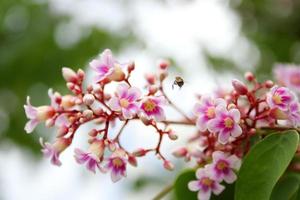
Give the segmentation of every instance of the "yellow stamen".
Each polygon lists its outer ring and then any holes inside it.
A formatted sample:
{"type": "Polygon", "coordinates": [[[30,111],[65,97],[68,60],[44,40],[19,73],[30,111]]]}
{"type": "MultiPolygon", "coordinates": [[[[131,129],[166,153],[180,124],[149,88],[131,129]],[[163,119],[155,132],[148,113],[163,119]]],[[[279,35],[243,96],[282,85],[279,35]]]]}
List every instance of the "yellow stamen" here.
{"type": "Polygon", "coordinates": [[[223,170],[227,168],[228,168],[228,163],[224,161],[221,160],[217,163],[216,168],[219,170],[223,170]]]}
{"type": "Polygon", "coordinates": [[[119,102],[121,106],[121,107],[126,108],[130,105],[129,104],[128,100],[123,98],[123,100],[122,98],[119,102]]]}
{"type": "Polygon", "coordinates": [[[214,107],[210,107],[207,109],[207,113],[206,114],[209,119],[210,117],[210,119],[215,117],[215,108],[214,107]]]}
{"type": "Polygon", "coordinates": [[[150,112],[152,112],[156,107],[156,105],[154,101],[150,99],[148,99],[148,100],[144,102],[144,107],[145,111],[150,112]]]}
{"type": "Polygon", "coordinates": [[[121,159],[117,157],[118,158],[114,158],[112,161],[113,165],[116,167],[120,167],[124,164],[123,163],[122,159],[121,159]]]}
{"type": "Polygon", "coordinates": [[[201,184],[209,187],[213,184],[213,181],[210,179],[206,177],[205,177],[201,179],[201,184]]]}
{"type": "Polygon", "coordinates": [[[224,124],[225,122],[225,127],[228,128],[232,128],[234,123],[234,122],[231,118],[227,117],[226,119],[225,117],[224,124]]]}

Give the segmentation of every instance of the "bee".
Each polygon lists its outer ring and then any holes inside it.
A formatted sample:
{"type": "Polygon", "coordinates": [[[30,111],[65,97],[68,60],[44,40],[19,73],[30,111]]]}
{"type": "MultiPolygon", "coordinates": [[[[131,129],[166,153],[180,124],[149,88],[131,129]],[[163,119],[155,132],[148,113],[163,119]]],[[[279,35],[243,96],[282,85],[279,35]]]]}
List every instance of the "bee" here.
{"type": "Polygon", "coordinates": [[[174,89],[174,85],[176,85],[180,88],[184,85],[184,81],[181,77],[177,76],[176,78],[175,76],[175,79],[172,85],[172,89],[174,89]]]}

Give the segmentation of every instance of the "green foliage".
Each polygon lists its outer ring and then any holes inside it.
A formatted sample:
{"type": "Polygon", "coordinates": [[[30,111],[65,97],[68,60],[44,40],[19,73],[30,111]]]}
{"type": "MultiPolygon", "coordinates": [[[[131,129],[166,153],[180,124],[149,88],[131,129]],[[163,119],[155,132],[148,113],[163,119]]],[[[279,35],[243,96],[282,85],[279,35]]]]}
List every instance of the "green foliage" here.
{"type": "Polygon", "coordinates": [[[272,190],[277,182],[284,172],[288,166],[293,157],[298,145],[299,137],[297,131],[286,131],[279,133],[275,133],[268,136],[260,142],[253,146],[248,155],[244,158],[243,163],[239,172],[238,179],[236,183],[235,194],[235,200],[265,200],[270,198],[272,190]]]}
{"type": "Polygon", "coordinates": [[[274,188],[270,199],[273,200],[280,200],[285,199],[289,200],[296,199],[300,198],[300,196],[298,196],[298,194],[300,183],[300,175],[295,173],[290,173],[280,179],[274,188]]]}

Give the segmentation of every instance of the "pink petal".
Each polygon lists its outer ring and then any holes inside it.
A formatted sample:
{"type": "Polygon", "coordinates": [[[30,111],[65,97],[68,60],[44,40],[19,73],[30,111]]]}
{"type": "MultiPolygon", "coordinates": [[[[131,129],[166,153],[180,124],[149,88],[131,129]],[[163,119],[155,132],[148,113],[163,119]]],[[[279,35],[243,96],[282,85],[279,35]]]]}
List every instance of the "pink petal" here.
{"type": "Polygon", "coordinates": [[[222,159],[226,160],[227,159],[224,153],[220,151],[215,151],[214,153],[213,151],[212,157],[214,162],[219,160],[222,159]]]}
{"type": "Polygon", "coordinates": [[[117,96],[121,99],[122,98],[126,98],[128,96],[128,92],[129,86],[127,84],[123,83],[121,84],[119,84],[116,90],[116,92],[117,96]]]}
{"type": "Polygon", "coordinates": [[[122,175],[119,173],[114,172],[114,170],[112,170],[111,175],[111,179],[114,183],[118,181],[122,178],[122,175]]]}
{"type": "Polygon", "coordinates": [[[115,61],[112,54],[111,50],[107,49],[105,49],[101,55],[101,62],[108,66],[110,66],[110,67],[114,65],[115,61]]]}
{"type": "Polygon", "coordinates": [[[207,129],[207,121],[205,120],[205,116],[201,115],[203,116],[199,116],[196,122],[196,125],[199,130],[203,132],[204,131],[207,129]]]}
{"type": "Polygon", "coordinates": [[[131,102],[134,101],[135,101],[140,98],[141,94],[142,94],[139,88],[133,87],[131,87],[128,91],[128,98],[131,102]]]}
{"type": "Polygon", "coordinates": [[[223,193],[223,191],[225,188],[225,187],[217,182],[215,182],[215,186],[212,190],[215,195],[219,195],[222,191],[223,193]]]}
{"type": "Polygon", "coordinates": [[[37,125],[38,125],[39,121],[35,119],[28,121],[25,126],[24,130],[28,133],[34,132],[33,131],[37,125]]]}
{"type": "Polygon", "coordinates": [[[123,117],[126,119],[132,119],[134,115],[135,114],[131,111],[127,109],[122,109],[123,117]]]}
{"type": "Polygon", "coordinates": [[[188,184],[188,186],[189,190],[193,191],[197,191],[201,189],[200,188],[199,181],[190,181],[188,184]]]}
{"type": "Polygon", "coordinates": [[[214,119],[210,120],[207,124],[207,127],[210,132],[215,133],[219,132],[221,130],[218,128],[219,120],[220,119],[214,119]]]}
{"type": "Polygon", "coordinates": [[[240,126],[236,124],[235,124],[231,132],[231,136],[236,137],[240,136],[242,134],[242,130],[240,126]]]}
{"type": "Polygon", "coordinates": [[[111,109],[115,111],[121,111],[121,107],[119,103],[119,99],[117,97],[113,97],[109,100],[108,104],[111,109]]]}
{"type": "Polygon", "coordinates": [[[218,136],[218,142],[220,142],[222,144],[226,144],[228,141],[230,136],[229,132],[227,132],[221,131],[218,136]]]}
{"type": "Polygon", "coordinates": [[[224,178],[225,182],[230,184],[234,182],[237,178],[236,174],[231,170],[224,176],[224,178]]]}
{"type": "Polygon", "coordinates": [[[206,175],[206,173],[204,172],[206,172],[204,168],[200,168],[196,171],[196,175],[197,179],[201,179],[202,177],[206,175]]]}
{"type": "Polygon", "coordinates": [[[205,192],[201,190],[198,192],[197,196],[198,200],[209,200],[211,195],[211,191],[209,188],[209,190],[205,192]]]}
{"type": "Polygon", "coordinates": [[[235,109],[231,109],[230,111],[229,109],[229,115],[233,118],[234,122],[238,123],[240,120],[240,114],[239,110],[235,109]]]}
{"type": "Polygon", "coordinates": [[[166,119],[165,114],[163,109],[159,107],[157,113],[154,114],[154,117],[156,121],[162,121],[166,119]]]}
{"type": "Polygon", "coordinates": [[[232,155],[228,157],[227,160],[228,160],[230,164],[230,168],[237,170],[239,170],[239,169],[241,165],[241,159],[239,159],[236,155],[232,155]]]}

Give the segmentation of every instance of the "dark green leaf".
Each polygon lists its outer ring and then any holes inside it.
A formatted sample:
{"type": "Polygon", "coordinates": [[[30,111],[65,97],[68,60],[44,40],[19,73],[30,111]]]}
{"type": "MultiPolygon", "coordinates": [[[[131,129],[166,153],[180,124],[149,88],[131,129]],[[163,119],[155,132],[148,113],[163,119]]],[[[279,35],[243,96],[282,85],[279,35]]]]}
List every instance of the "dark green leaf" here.
{"type": "Polygon", "coordinates": [[[245,158],[241,167],[236,185],[235,192],[235,200],[265,200],[270,198],[272,190],[277,182],[288,166],[293,157],[297,147],[299,138],[297,131],[286,131],[279,133],[271,134],[252,148],[249,153],[245,158]]]}
{"type": "Polygon", "coordinates": [[[292,199],[293,196],[297,194],[299,187],[300,182],[300,178],[298,174],[288,174],[279,181],[278,182],[274,188],[271,196],[271,200],[277,200],[288,199],[292,199]]]}

